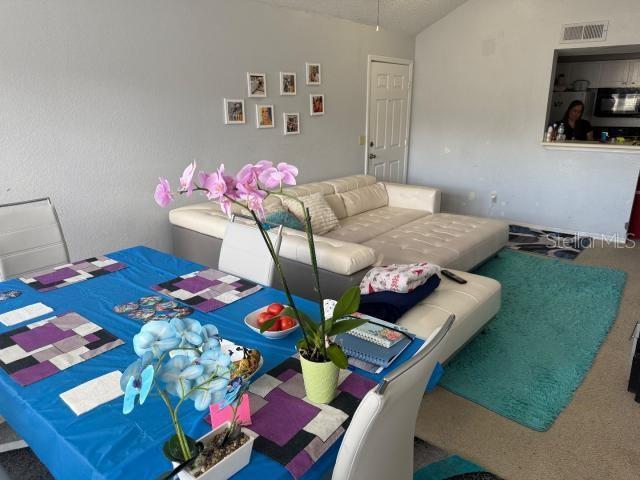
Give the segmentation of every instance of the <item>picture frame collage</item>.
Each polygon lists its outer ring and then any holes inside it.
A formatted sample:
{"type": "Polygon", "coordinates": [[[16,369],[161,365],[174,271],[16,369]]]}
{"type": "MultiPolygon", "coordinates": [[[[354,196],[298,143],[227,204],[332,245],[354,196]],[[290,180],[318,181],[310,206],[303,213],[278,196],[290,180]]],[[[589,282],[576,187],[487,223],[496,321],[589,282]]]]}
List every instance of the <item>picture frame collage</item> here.
{"type": "MultiPolygon", "coordinates": [[[[224,120],[225,125],[241,125],[247,122],[247,114],[244,98],[223,98],[224,120]]],[[[268,98],[267,73],[247,72],[246,77],[248,98],[268,98]]],[[[274,104],[255,103],[255,110],[256,128],[261,129],[275,128],[276,121],[274,104]]],[[[282,71],[279,74],[279,92],[281,97],[296,96],[298,92],[297,76],[296,72],[282,71]]],[[[282,112],[282,127],[284,135],[299,135],[301,131],[300,124],[300,112],[282,112]]],[[[309,62],[305,63],[305,86],[314,87],[322,84],[322,68],[320,63],[309,62]]],[[[309,115],[313,117],[325,115],[325,104],[324,93],[309,93],[309,115]]]]}

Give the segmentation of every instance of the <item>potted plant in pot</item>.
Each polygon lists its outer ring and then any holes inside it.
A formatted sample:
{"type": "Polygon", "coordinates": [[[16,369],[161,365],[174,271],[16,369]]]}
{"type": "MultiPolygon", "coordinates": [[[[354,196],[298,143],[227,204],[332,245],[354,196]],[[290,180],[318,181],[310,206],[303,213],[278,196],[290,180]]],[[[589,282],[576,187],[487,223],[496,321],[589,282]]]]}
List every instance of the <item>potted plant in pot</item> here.
{"type": "Polygon", "coordinates": [[[202,411],[208,410],[211,404],[221,402],[234,405],[248,387],[250,374],[243,377],[227,352],[222,349],[216,327],[212,325],[201,325],[198,321],[188,318],[175,318],[170,321],[154,321],[145,324],[133,339],[134,351],[140,358],[128,366],[121,378],[121,387],[124,392],[123,413],[128,414],[133,410],[137,400],[142,406],[153,388],[166,404],[175,432],[163,445],[163,454],[174,464],[174,470],[161,475],[160,479],[169,479],[177,475],[183,480],[215,478],[219,480],[229,477],[249,463],[254,438],[241,428],[234,415],[233,421],[218,428],[197,441],[186,435],[179,419],[180,408],[187,401],[193,401],[196,409],[202,411]],[[178,402],[171,401],[174,396],[178,402]]]}
{"type": "MultiPolygon", "coordinates": [[[[247,210],[259,230],[273,260],[289,305],[280,314],[294,317],[300,325],[303,337],[297,344],[307,396],[312,401],[318,403],[329,403],[335,395],[339,370],[348,366],[347,358],[340,346],[330,341],[334,336],[362,325],[366,321],[358,319],[340,320],[358,310],[360,299],[359,287],[355,286],[347,290],[338,301],[331,318],[325,318],[321,288],[310,212],[296,196],[289,194],[282,188],[286,185],[295,185],[298,170],[295,166],[284,163],[274,164],[263,159],[255,164],[247,164],[234,176],[226,175],[223,164],[214,172],[200,172],[195,180],[196,162],[187,166],[180,179],[180,187],[173,193],[167,179],[161,178],[153,197],[160,206],[165,207],[178,195],[191,196],[193,192],[202,192],[209,200],[216,200],[225,214],[231,216],[233,204],[247,210]],[[289,198],[301,205],[303,223],[308,245],[319,309],[319,323],[298,309],[286,279],[277,253],[267,232],[268,226],[263,223],[265,215],[263,201],[271,195],[289,198]]],[[[261,324],[261,331],[266,331],[278,321],[279,316],[261,324]]]]}

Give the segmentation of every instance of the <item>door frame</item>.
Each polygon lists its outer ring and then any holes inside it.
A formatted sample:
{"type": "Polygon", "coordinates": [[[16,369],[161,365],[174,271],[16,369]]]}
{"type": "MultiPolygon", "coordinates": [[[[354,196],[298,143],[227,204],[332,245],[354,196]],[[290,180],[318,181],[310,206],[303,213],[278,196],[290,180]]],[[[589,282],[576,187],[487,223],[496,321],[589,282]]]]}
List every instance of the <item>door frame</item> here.
{"type": "Polygon", "coordinates": [[[403,183],[406,183],[407,179],[409,144],[411,120],[412,91],[413,83],[413,69],[414,61],[407,59],[369,54],[367,60],[367,74],[366,97],[365,139],[364,159],[365,165],[364,172],[368,175],[369,133],[369,123],[371,84],[371,71],[372,63],[377,62],[404,65],[409,66],[409,79],[407,105],[406,132],[405,137],[405,149],[403,171],[403,183]]]}

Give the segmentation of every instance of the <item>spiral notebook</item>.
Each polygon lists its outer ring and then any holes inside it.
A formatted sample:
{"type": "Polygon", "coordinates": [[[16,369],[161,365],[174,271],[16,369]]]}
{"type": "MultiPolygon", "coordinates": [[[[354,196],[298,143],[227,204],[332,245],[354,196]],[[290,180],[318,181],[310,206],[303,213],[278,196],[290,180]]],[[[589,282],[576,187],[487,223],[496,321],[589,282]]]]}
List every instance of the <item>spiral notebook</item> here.
{"type": "Polygon", "coordinates": [[[335,342],[340,345],[347,356],[378,365],[385,368],[391,364],[395,359],[399,355],[409,346],[415,337],[414,335],[407,333],[404,338],[389,348],[384,347],[347,333],[336,335],[335,342]]]}

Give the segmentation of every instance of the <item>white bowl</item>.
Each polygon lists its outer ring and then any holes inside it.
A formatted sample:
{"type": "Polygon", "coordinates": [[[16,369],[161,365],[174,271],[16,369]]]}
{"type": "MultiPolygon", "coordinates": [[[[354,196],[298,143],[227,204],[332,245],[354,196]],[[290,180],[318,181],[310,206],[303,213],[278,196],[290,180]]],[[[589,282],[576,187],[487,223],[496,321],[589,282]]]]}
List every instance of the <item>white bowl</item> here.
{"type": "Polygon", "coordinates": [[[299,329],[299,323],[296,319],[296,325],[289,329],[282,331],[269,331],[261,332],[257,322],[258,315],[263,312],[267,311],[267,306],[265,306],[248,314],[244,320],[246,325],[254,331],[259,334],[269,339],[280,339],[288,336],[299,329]]]}

